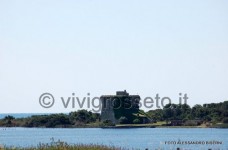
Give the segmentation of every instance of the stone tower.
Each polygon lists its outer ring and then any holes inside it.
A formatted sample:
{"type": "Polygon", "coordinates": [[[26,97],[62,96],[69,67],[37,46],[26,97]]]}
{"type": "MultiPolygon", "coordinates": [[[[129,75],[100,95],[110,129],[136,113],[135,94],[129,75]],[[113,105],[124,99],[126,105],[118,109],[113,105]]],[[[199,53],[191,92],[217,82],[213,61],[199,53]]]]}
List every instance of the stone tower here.
{"type": "Polygon", "coordinates": [[[115,102],[117,102],[118,101],[121,105],[121,102],[123,102],[127,100],[132,106],[132,108],[137,108],[139,103],[140,97],[139,95],[128,95],[130,94],[126,92],[126,90],[123,91],[118,91],[117,90],[116,95],[102,95],[100,98],[102,104],[101,117],[101,121],[109,120],[113,123],[115,124],[118,123],[118,120],[121,115],[124,116],[128,113],[129,109],[128,108],[124,109],[123,108],[123,104],[120,106],[122,110],[122,111],[117,114],[115,113],[118,112],[114,110],[118,110],[118,106],[116,109],[115,106],[115,102]]]}

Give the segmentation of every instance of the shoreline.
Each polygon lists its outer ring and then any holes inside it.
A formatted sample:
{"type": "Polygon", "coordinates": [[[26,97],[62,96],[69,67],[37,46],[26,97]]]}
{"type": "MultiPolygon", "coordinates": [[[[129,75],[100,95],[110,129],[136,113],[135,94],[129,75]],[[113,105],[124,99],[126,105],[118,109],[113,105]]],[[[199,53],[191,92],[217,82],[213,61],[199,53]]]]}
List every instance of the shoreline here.
{"type": "Polygon", "coordinates": [[[51,128],[47,127],[31,127],[15,126],[8,127],[4,126],[0,126],[1,129],[8,128],[25,128],[30,129],[34,128],[47,129],[66,129],[87,128],[92,128],[109,129],[125,129],[142,128],[203,128],[201,129],[206,128],[217,128],[228,129],[227,125],[224,126],[226,127],[220,126],[207,126],[209,127],[205,126],[168,126],[152,125],[119,125],[115,126],[103,126],[105,127],[97,126],[86,126],[70,127],[49,127],[51,128]]]}

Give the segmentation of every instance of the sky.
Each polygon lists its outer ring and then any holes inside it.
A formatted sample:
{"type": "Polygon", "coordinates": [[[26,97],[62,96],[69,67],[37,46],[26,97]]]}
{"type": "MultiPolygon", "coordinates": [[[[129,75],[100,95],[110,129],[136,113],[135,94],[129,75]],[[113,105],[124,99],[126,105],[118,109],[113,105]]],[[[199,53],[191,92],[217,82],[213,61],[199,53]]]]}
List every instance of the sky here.
{"type": "MultiPolygon", "coordinates": [[[[158,93],[160,97],[169,97],[173,103],[178,103],[179,93],[187,94],[189,98],[187,103],[191,106],[201,104],[228,100],[228,38],[228,0],[193,0],[189,1],[177,0],[164,0],[160,1],[150,0],[117,0],[113,1],[101,0],[26,0],[15,1],[11,0],[0,0],[0,113],[33,113],[68,112],[78,110],[79,106],[71,107],[71,103],[65,109],[61,97],[65,100],[75,97],[92,97],[113,94],[120,90],[126,90],[131,94],[139,94],[141,98],[150,97],[154,98],[158,93]],[[39,102],[40,95],[44,93],[51,93],[56,101],[51,108],[43,108],[39,102]]],[[[85,109],[91,110],[85,105],[85,109]]]]}

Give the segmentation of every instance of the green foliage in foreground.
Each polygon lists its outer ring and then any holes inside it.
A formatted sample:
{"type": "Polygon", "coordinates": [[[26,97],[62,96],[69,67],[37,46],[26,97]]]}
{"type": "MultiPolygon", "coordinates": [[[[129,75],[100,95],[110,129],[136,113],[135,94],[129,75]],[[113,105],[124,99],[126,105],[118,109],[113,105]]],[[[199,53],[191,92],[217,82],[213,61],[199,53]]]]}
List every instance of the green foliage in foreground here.
{"type": "Polygon", "coordinates": [[[20,148],[5,148],[1,149],[0,147],[0,150],[128,150],[126,149],[118,148],[114,147],[110,147],[101,145],[84,145],[80,144],[82,145],[71,145],[55,146],[48,146],[36,147],[20,148]]]}
{"type": "Polygon", "coordinates": [[[65,143],[67,142],[57,141],[56,143],[52,137],[52,142],[50,143],[44,144],[40,144],[36,147],[29,147],[25,148],[19,147],[3,147],[1,148],[0,146],[0,150],[127,150],[127,149],[119,147],[110,146],[102,145],[91,144],[87,145],[83,144],[76,144],[72,145],[65,143]]]}

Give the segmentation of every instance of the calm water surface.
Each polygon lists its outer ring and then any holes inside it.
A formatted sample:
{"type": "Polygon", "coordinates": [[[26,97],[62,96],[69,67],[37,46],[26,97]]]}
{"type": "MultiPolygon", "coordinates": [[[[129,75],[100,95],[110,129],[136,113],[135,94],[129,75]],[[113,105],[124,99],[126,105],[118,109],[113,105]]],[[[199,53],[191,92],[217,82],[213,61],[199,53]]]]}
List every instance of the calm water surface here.
{"type": "Polygon", "coordinates": [[[58,140],[64,141],[70,144],[84,143],[85,144],[102,144],[112,146],[119,146],[127,148],[135,148],[146,149],[144,148],[155,149],[159,148],[164,149],[173,149],[178,147],[186,149],[206,149],[210,148],[215,149],[221,149],[228,150],[228,129],[212,129],[206,128],[202,129],[198,128],[147,128],[125,129],[111,129],[89,128],[84,128],[64,129],[60,128],[58,129],[36,128],[0,128],[0,144],[8,146],[19,146],[23,147],[32,146],[36,146],[40,143],[49,143],[52,141],[49,139],[53,138],[57,141],[58,140]],[[174,144],[174,142],[178,142],[189,141],[202,141],[200,142],[215,141],[222,142],[222,144],[174,144]],[[171,144],[165,144],[165,142],[169,142],[170,140],[171,144]]]}

